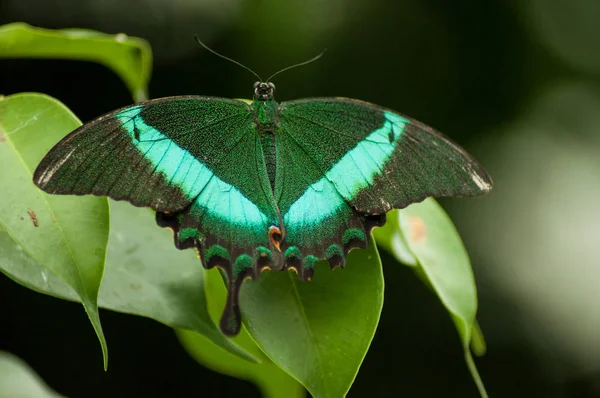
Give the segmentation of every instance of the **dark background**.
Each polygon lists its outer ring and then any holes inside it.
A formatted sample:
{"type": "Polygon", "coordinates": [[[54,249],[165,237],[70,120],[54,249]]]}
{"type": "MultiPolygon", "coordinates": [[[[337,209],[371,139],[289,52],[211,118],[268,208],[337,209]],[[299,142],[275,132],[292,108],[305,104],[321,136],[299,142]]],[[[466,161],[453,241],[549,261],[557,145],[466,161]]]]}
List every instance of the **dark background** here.
{"type": "MultiPolygon", "coordinates": [[[[493,194],[477,200],[442,201],[452,215],[470,253],[479,289],[479,320],[487,340],[488,354],[476,362],[491,397],[600,397],[600,330],[598,244],[600,165],[597,154],[600,123],[600,55],[599,2],[591,0],[468,0],[252,1],[220,0],[0,0],[0,24],[21,21],[47,28],[80,27],[144,37],[151,42],[156,58],[150,88],[151,98],[190,94],[250,99],[254,77],[242,69],[206,52],[192,39],[195,33],[213,48],[247,65],[264,77],[288,65],[308,59],[327,47],[327,54],[317,62],[276,77],[278,101],[311,96],[344,96],[373,102],[410,115],[442,131],[469,150],[487,167],[496,182],[493,194]]],[[[51,387],[68,397],[260,396],[254,385],[206,370],[186,354],[169,328],[147,319],[105,311],[100,312],[111,355],[109,372],[102,371],[99,344],[81,306],[37,294],[0,275],[0,349],[16,354],[30,364],[51,387]]],[[[466,368],[458,336],[445,309],[411,272],[383,252],[386,287],[385,305],[377,334],[349,397],[478,397],[466,368]]],[[[61,100],[84,121],[132,102],[129,92],[115,74],[98,64],[55,60],[0,60],[0,92],[5,95],[25,91],[44,92],[61,100]]]]}

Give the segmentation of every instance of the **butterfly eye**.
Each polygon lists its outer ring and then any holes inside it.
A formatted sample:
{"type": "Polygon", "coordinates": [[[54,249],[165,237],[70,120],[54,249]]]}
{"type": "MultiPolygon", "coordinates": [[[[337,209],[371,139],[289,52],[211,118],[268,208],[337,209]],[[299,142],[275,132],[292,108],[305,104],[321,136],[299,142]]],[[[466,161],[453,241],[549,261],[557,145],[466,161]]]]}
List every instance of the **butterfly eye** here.
{"type": "Polygon", "coordinates": [[[274,93],[275,89],[275,85],[271,82],[268,83],[269,87],[273,90],[274,93]]]}
{"type": "Polygon", "coordinates": [[[256,89],[260,84],[260,82],[258,81],[254,83],[253,87],[256,91],[256,89]]]}

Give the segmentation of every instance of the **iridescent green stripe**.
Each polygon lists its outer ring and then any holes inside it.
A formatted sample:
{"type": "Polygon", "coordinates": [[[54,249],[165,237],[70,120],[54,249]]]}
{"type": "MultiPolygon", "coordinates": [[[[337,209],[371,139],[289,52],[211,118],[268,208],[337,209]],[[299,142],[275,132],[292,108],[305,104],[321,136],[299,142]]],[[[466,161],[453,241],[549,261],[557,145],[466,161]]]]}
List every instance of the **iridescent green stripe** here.
{"type": "Polygon", "coordinates": [[[142,107],[138,106],[122,111],[116,116],[121,122],[137,149],[154,165],[156,172],[162,173],[171,184],[178,186],[189,199],[194,201],[211,215],[237,225],[248,227],[262,227],[267,223],[267,219],[257,206],[244,196],[238,189],[222,180],[207,167],[186,150],[177,145],[174,141],[153,127],[147,124],[140,115],[142,107]]]}
{"type": "Polygon", "coordinates": [[[334,214],[343,206],[345,201],[350,201],[357,195],[359,191],[370,186],[373,182],[376,176],[381,174],[385,165],[392,155],[408,121],[404,118],[391,112],[384,112],[386,119],[382,127],[371,133],[344,156],[326,173],[324,178],[309,186],[300,198],[293,203],[284,217],[284,224],[298,228],[312,226],[320,223],[330,216],[334,214]]]}
{"type": "Polygon", "coordinates": [[[396,143],[400,138],[407,120],[400,116],[390,112],[384,112],[386,119],[382,127],[374,131],[343,157],[326,174],[326,178],[333,183],[342,197],[347,200],[353,199],[360,190],[369,186],[373,183],[375,176],[382,173],[384,165],[388,161],[396,147],[396,143]]]}

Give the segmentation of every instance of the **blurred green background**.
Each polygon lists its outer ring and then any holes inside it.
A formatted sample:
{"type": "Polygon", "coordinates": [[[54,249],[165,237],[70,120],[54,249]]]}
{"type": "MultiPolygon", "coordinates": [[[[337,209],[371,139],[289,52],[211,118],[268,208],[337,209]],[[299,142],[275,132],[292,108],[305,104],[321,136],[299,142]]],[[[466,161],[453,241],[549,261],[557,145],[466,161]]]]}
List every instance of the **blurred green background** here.
{"type": "MultiPolygon", "coordinates": [[[[254,79],[251,74],[206,52],[193,40],[194,33],[216,50],[253,68],[264,77],[285,66],[310,58],[326,47],[328,51],[318,62],[276,77],[278,101],[311,96],[344,96],[373,102],[412,116],[444,132],[471,152],[490,171],[496,186],[490,195],[480,199],[442,201],[453,218],[471,255],[480,296],[479,320],[488,342],[488,354],[476,362],[491,397],[600,397],[600,111],[600,3],[596,0],[464,0],[460,1],[434,0],[0,0],[0,24],[21,21],[45,28],[81,27],[148,38],[156,55],[150,97],[190,94],[250,98],[254,79]]],[[[109,370],[104,373],[96,338],[79,305],[36,294],[0,275],[0,349],[14,353],[29,363],[52,388],[70,397],[260,396],[254,385],[203,369],[184,352],[170,329],[150,320],[104,311],[100,312],[112,355],[109,370]]],[[[349,397],[478,397],[464,363],[460,343],[450,319],[439,302],[410,271],[383,253],[386,288],[385,304],[378,332],[349,397]]],[[[26,91],[44,92],[61,100],[84,121],[132,102],[129,92],[111,71],[93,63],[52,60],[1,60],[0,65],[0,91],[3,95],[26,91]]]]}

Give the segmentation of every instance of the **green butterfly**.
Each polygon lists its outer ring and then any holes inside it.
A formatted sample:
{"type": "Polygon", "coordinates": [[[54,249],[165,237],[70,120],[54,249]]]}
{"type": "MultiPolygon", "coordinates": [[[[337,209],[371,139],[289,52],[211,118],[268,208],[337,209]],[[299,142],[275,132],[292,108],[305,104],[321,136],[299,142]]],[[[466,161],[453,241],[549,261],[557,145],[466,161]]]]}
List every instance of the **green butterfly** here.
{"type": "Polygon", "coordinates": [[[186,96],[158,99],[119,109],[82,126],[60,141],[42,160],[34,174],[34,183],[48,193],[79,195],[90,194],[106,196],[156,210],[157,223],[174,231],[175,246],[180,249],[197,248],[205,268],[217,266],[225,271],[228,281],[228,301],[219,325],[225,334],[234,335],[240,331],[241,319],[238,298],[243,280],[249,277],[256,279],[264,267],[278,270],[295,269],[302,281],[311,279],[317,260],[327,259],[331,267],[343,265],[348,251],[354,248],[366,248],[371,228],[384,225],[386,211],[403,208],[430,196],[477,196],[488,192],[493,185],[486,171],[462,149],[441,134],[427,126],[397,113],[369,103],[346,98],[314,98],[278,103],[274,99],[275,86],[269,81],[255,83],[253,102],[212,97],[186,96]]]}

